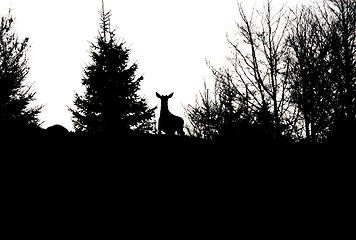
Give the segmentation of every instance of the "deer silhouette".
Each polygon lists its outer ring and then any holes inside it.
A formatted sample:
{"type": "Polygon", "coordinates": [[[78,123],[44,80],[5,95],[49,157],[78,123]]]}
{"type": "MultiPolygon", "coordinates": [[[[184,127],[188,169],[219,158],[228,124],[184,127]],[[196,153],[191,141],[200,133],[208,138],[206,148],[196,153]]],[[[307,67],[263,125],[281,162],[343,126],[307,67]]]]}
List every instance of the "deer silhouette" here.
{"type": "Polygon", "coordinates": [[[168,99],[172,97],[174,93],[172,93],[168,95],[161,95],[156,92],[156,96],[161,99],[161,107],[159,120],[158,125],[158,131],[160,135],[162,131],[168,135],[175,135],[175,131],[176,132],[180,135],[184,135],[183,127],[184,123],[183,119],[180,117],[174,115],[169,111],[168,106],[168,99]]]}

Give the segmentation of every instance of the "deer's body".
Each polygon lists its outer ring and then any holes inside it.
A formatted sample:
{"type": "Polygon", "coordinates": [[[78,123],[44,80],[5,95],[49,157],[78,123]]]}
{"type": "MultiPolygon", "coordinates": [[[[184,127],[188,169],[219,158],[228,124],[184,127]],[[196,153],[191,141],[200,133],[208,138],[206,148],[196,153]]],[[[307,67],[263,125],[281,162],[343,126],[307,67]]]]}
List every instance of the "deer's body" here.
{"type": "Polygon", "coordinates": [[[176,131],[179,135],[184,135],[183,129],[184,123],[183,119],[180,117],[174,115],[169,111],[168,106],[168,100],[171,96],[172,98],[173,93],[169,95],[161,95],[157,93],[156,92],[156,96],[161,99],[161,107],[159,120],[158,125],[158,131],[160,135],[162,131],[165,133],[169,135],[174,135],[176,131]]]}

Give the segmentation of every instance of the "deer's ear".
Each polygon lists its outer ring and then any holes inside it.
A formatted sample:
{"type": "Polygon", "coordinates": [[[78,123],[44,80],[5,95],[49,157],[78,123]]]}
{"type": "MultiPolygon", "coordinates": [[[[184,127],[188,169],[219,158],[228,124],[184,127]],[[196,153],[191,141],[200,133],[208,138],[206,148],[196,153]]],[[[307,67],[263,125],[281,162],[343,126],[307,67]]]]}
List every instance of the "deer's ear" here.
{"type": "Polygon", "coordinates": [[[172,92],[169,96],[168,94],[168,98],[170,98],[174,95],[173,94],[172,92]]]}
{"type": "Polygon", "coordinates": [[[159,98],[161,98],[161,95],[156,92],[156,96],[159,98]]]}

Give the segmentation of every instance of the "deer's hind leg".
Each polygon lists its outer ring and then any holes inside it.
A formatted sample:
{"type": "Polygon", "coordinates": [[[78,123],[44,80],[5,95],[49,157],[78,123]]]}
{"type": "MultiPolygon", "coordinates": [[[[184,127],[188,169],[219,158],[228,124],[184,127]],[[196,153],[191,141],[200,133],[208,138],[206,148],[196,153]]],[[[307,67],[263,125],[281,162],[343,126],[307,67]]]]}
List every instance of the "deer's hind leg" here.
{"type": "Polygon", "coordinates": [[[158,122],[158,134],[162,134],[162,130],[160,122],[158,122]]]}
{"type": "Polygon", "coordinates": [[[178,126],[177,132],[179,135],[184,136],[185,134],[183,130],[184,126],[184,122],[183,119],[180,119],[178,126]]]}

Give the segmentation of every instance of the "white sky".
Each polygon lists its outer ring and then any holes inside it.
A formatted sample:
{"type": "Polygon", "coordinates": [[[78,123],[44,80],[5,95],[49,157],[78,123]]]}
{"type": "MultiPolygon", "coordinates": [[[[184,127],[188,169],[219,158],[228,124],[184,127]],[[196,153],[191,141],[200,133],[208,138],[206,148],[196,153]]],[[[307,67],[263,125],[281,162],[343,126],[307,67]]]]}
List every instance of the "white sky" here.
{"type": "MultiPolygon", "coordinates": [[[[226,33],[231,33],[235,30],[234,23],[237,19],[237,0],[105,0],[105,9],[112,11],[111,26],[119,28],[116,32],[117,37],[122,37],[126,42],[126,46],[133,50],[129,58],[139,64],[138,76],[143,74],[145,78],[141,83],[141,95],[145,97],[151,107],[159,106],[159,100],[155,95],[156,91],[163,95],[175,92],[169,103],[169,107],[172,113],[184,117],[184,106],[194,103],[198,92],[203,89],[203,84],[205,77],[208,81],[211,77],[210,71],[205,63],[205,59],[210,60],[216,68],[222,65],[228,52],[226,33]]],[[[29,64],[31,69],[27,79],[30,83],[34,83],[33,89],[36,93],[36,104],[45,104],[40,117],[44,128],[54,124],[61,124],[72,131],[71,115],[68,110],[68,106],[73,106],[74,92],[82,93],[81,79],[85,65],[90,62],[89,51],[90,42],[95,42],[95,38],[98,34],[101,5],[101,0],[0,0],[0,15],[6,14],[10,7],[16,20],[15,29],[21,39],[29,37],[31,46],[28,53],[29,64]]],[[[263,4],[265,0],[256,0],[258,4],[263,4]]],[[[244,1],[251,4],[255,1],[244,1]]]]}

